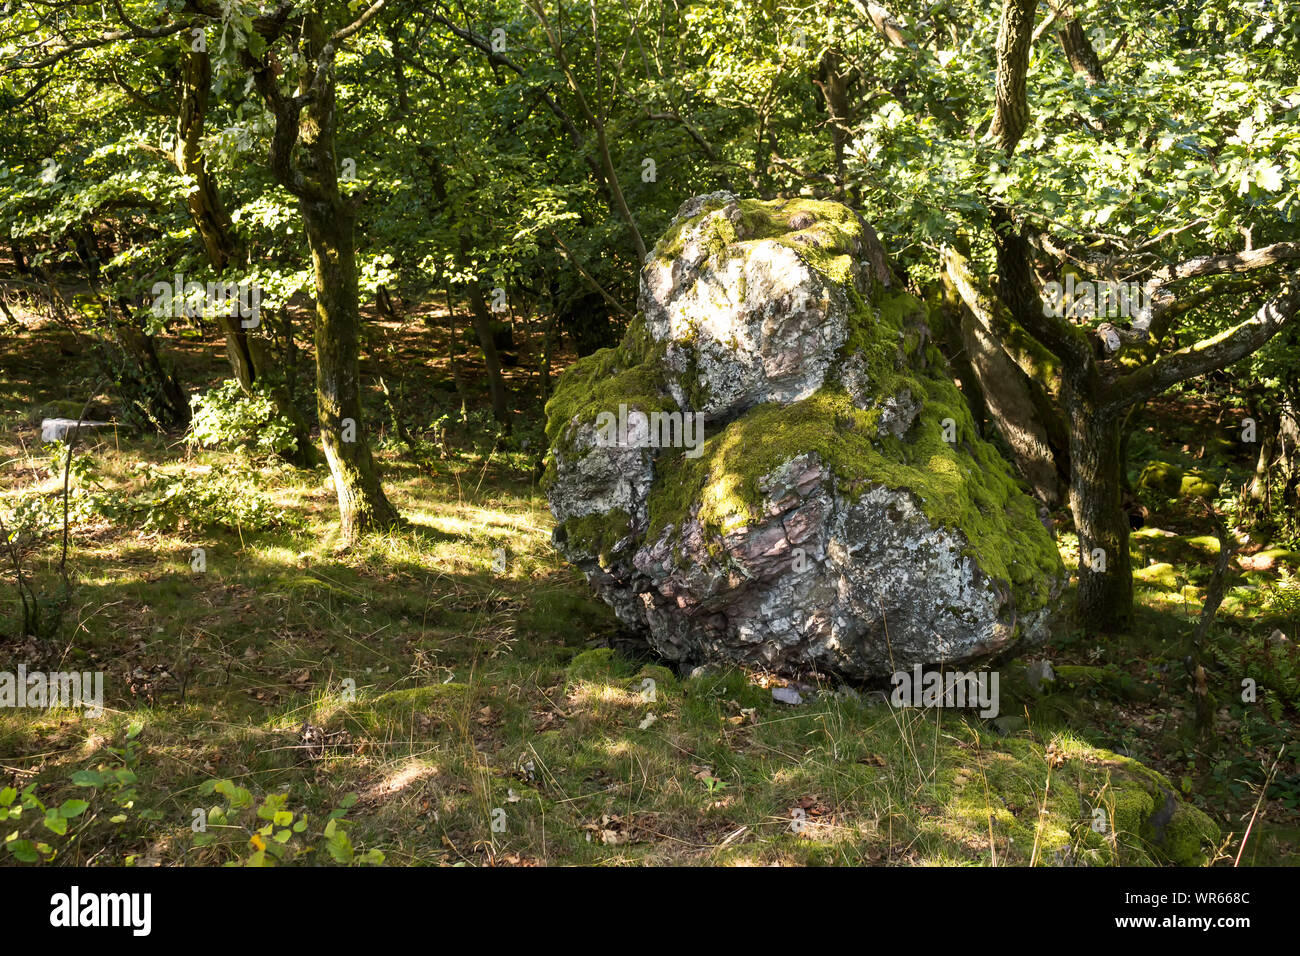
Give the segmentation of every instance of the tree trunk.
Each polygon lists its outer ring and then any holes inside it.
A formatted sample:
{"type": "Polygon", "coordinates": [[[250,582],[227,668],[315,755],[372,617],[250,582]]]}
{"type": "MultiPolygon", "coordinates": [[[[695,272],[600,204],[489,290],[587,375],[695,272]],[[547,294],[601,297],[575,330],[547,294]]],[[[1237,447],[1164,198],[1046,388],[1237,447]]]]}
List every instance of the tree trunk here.
{"type": "Polygon", "coordinates": [[[1069,474],[1068,431],[1045,382],[1053,380],[1046,351],[1034,348],[1031,339],[1013,323],[1000,301],[989,296],[980,286],[961,251],[951,248],[944,250],[942,278],[949,300],[960,311],[956,329],[948,333],[949,349],[960,355],[958,366],[968,370],[972,391],[978,391],[986,412],[1005,443],[1019,471],[1039,499],[1052,509],[1062,504],[1069,474]]]}
{"type": "Polygon", "coordinates": [[[493,336],[491,315],[477,278],[470,280],[467,289],[467,297],[470,309],[471,321],[480,343],[485,360],[494,418],[508,429],[510,425],[508,402],[500,358],[493,336]]]}
{"type": "Polygon", "coordinates": [[[970,366],[980,386],[989,415],[1014,457],[1018,469],[1038,498],[1052,509],[1062,502],[1063,470],[1056,455],[1042,409],[1035,401],[1034,384],[1015,363],[974,313],[967,311],[961,322],[961,334],[970,366]]]}
{"type": "Polygon", "coordinates": [[[18,273],[25,275],[31,274],[31,270],[27,263],[22,247],[15,240],[10,239],[9,244],[14,265],[18,273]]]}
{"type": "Polygon", "coordinates": [[[819,78],[817,84],[821,90],[825,102],[835,161],[836,198],[843,199],[845,176],[845,157],[851,124],[849,90],[854,80],[854,70],[846,68],[839,50],[833,48],[826,51],[818,66],[819,78]]]}
{"type": "Polygon", "coordinates": [[[1059,39],[1070,65],[1075,72],[1084,76],[1089,86],[1105,82],[1103,65],[1096,51],[1088,40],[1082,22],[1076,18],[1070,20],[1064,28],[1058,32],[1059,39]]]}
{"type": "MultiPolygon", "coordinates": [[[[187,208],[204,246],[206,257],[218,277],[238,255],[239,245],[234,229],[201,150],[201,139],[208,107],[211,67],[208,53],[185,48],[182,53],[181,97],[177,117],[177,140],[172,162],[181,173],[192,178],[194,184],[187,196],[187,208]]],[[[263,343],[244,328],[237,317],[225,315],[217,319],[224,335],[227,355],[233,376],[248,394],[271,363],[263,343]]],[[[319,459],[311,439],[309,423],[292,400],[291,389],[272,383],[269,392],[280,413],[293,424],[296,449],[283,457],[300,467],[314,467],[319,459]]]]}
{"type": "MultiPolygon", "coordinates": [[[[479,340],[484,357],[494,417],[509,431],[510,425],[508,393],[503,377],[500,358],[492,333],[490,312],[477,276],[473,276],[466,287],[471,322],[479,340]]],[[[424,151],[424,157],[430,169],[430,182],[436,199],[444,208],[448,207],[449,198],[443,166],[436,156],[424,151]]],[[[457,236],[456,263],[461,272],[472,272],[470,264],[470,246],[468,237],[461,230],[457,236]]],[[[452,302],[448,296],[449,313],[452,302]]]]}
{"type": "Polygon", "coordinates": [[[466,420],[468,411],[468,392],[460,372],[457,343],[458,334],[456,317],[449,283],[445,283],[444,288],[449,324],[449,365],[454,385],[460,401],[460,419],[462,423],[466,420]]]}
{"type": "Polygon", "coordinates": [[[353,242],[354,216],[342,201],[328,202],[306,199],[299,202],[311,248],[315,278],[316,306],[315,331],[317,406],[322,442],[335,485],[343,536],[349,540],[368,530],[392,526],[399,518],[385,495],[367,441],[361,405],[359,382],[359,324],[357,274],[353,242]]]}
{"type": "Polygon", "coordinates": [[[400,518],[383,491],[367,440],[359,386],[359,293],[354,241],[355,213],[339,193],[335,149],[336,110],[333,62],[322,63],[322,58],[332,58],[325,29],[318,13],[307,16],[305,50],[312,68],[304,76],[320,74],[315,96],[302,112],[298,133],[302,170],[313,187],[300,191],[299,204],[312,254],[316,304],[315,332],[317,407],[322,441],[338,499],[342,535],[348,542],[366,531],[395,525],[400,518]]]}
{"type": "Polygon", "coordinates": [[[1094,630],[1108,632],[1122,628],[1130,619],[1133,594],[1132,571],[1128,548],[1129,522],[1122,505],[1120,471],[1122,467],[1120,451],[1124,409],[1103,409],[1088,395],[1092,391],[1080,375],[1067,373],[1064,392],[1070,431],[1071,473],[1070,504],[1079,541],[1078,617],[1081,623],[1094,630]]]}
{"type": "Polygon", "coordinates": [[[1277,421],[1271,418],[1258,421],[1258,434],[1259,448],[1253,478],[1249,486],[1249,497],[1257,504],[1265,505],[1266,511],[1269,504],[1270,473],[1274,460],[1277,456],[1278,440],[1278,432],[1277,421]]]}

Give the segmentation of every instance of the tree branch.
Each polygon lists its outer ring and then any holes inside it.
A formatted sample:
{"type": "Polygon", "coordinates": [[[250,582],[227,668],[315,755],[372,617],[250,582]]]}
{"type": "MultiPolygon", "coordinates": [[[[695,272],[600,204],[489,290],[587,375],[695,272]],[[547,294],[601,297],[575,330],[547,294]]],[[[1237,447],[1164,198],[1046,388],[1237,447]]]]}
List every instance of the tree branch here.
{"type": "Polygon", "coordinates": [[[595,132],[600,155],[607,181],[621,215],[625,220],[638,256],[638,263],[644,262],[647,256],[647,249],[626,200],[613,165],[604,125],[594,114],[571,67],[562,45],[543,9],[535,0],[527,0],[526,5],[538,20],[544,30],[557,62],[574,92],[580,111],[595,132]]]}
{"type": "Polygon", "coordinates": [[[894,18],[886,8],[869,0],[858,0],[858,4],[877,33],[890,44],[898,48],[906,49],[914,45],[904,25],[894,18]]]}
{"type": "Polygon", "coordinates": [[[987,136],[1010,157],[1029,123],[1029,112],[1026,81],[1037,0],[1004,0],[996,48],[995,101],[995,114],[987,136]]]}
{"type": "Polygon", "coordinates": [[[1129,405],[1155,397],[1176,383],[1230,365],[1257,350],[1300,316],[1300,271],[1288,276],[1282,291],[1262,305],[1250,318],[1217,335],[1163,356],[1150,364],[1116,380],[1108,406],[1114,408],[1129,405]]]}
{"type": "Polygon", "coordinates": [[[386,4],[387,0],[376,0],[357,20],[334,33],[329,39],[330,44],[335,45],[355,34],[361,29],[381,11],[386,4]]]}
{"type": "Polygon", "coordinates": [[[1153,274],[1151,281],[1159,285],[1194,277],[1244,272],[1294,260],[1300,259],[1300,242],[1280,242],[1252,250],[1193,258],[1160,270],[1153,274]]]}

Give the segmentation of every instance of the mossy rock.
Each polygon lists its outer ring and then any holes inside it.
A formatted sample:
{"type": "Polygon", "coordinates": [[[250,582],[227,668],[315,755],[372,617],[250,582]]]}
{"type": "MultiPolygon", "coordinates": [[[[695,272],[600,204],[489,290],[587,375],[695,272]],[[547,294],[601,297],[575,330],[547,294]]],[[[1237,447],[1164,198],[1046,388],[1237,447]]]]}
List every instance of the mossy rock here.
{"type": "Polygon", "coordinates": [[[1148,463],[1141,472],[1138,483],[1141,488],[1159,492],[1169,496],[1174,496],[1179,494],[1184,474],[1183,470],[1176,465],[1166,462],[1154,460],[1148,463]]]}
{"type": "Polygon", "coordinates": [[[1218,485],[1204,476],[1196,473],[1188,473],[1182,477],[1179,490],[1180,495],[1187,497],[1193,497],[1210,500],[1218,495],[1218,485]]]}
{"type": "Polygon", "coordinates": [[[1187,546],[1203,555],[1217,556],[1221,549],[1221,543],[1217,537],[1212,535],[1189,536],[1183,539],[1187,546]]]}
{"type": "Polygon", "coordinates": [[[879,675],[895,665],[981,659],[1041,636],[1063,575],[1059,554],[1032,501],[992,444],[983,441],[940,353],[929,343],[928,306],[898,288],[875,233],[852,211],[836,203],[744,200],[712,193],[686,203],[644,266],[640,314],[619,346],[579,360],[561,379],[546,409],[553,456],[544,483],[557,524],[553,540],[624,620],[666,658],[687,663],[715,660],[789,670],[812,667],[856,676],[879,675]],[[655,440],[674,417],[704,416],[704,437],[688,447],[655,440]]]}
{"type": "Polygon", "coordinates": [[[1163,864],[1202,866],[1220,838],[1220,829],[1206,814],[1181,799],[1165,777],[1131,759],[1063,737],[1053,741],[1054,760],[1050,768],[1043,744],[1008,736],[986,753],[978,772],[963,768],[948,769],[944,773],[953,791],[949,814],[1012,840],[1027,856],[1031,846],[1039,864],[1048,865],[1068,857],[1074,864],[1147,866],[1163,864]]]}
{"type": "Polygon", "coordinates": [[[1287,566],[1293,570],[1300,569],[1300,553],[1283,547],[1271,547],[1250,555],[1242,555],[1237,558],[1242,567],[1254,572],[1273,571],[1280,565],[1287,566]]]}

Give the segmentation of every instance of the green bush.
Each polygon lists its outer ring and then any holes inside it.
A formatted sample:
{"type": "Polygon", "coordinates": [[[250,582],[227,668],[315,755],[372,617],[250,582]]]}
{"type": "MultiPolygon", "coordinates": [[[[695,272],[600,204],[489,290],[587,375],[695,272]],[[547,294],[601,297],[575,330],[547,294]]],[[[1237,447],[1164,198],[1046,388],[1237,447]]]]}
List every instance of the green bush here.
{"type": "Polygon", "coordinates": [[[279,410],[269,390],[261,383],[254,383],[250,394],[233,378],[212,389],[195,395],[191,400],[193,414],[187,438],[193,444],[205,447],[248,451],[256,455],[271,455],[289,453],[297,450],[293,424],[279,410]]]}

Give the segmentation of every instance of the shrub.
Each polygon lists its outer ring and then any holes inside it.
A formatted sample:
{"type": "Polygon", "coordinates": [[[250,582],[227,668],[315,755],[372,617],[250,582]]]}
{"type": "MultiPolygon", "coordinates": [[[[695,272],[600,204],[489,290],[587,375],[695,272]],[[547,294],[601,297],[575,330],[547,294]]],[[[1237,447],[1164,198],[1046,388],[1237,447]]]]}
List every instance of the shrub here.
{"type": "Polygon", "coordinates": [[[296,440],[292,423],[280,411],[269,390],[261,383],[254,383],[250,394],[233,378],[212,389],[195,395],[191,400],[193,414],[187,438],[193,444],[205,447],[248,451],[256,455],[273,455],[296,451],[296,440]]]}

